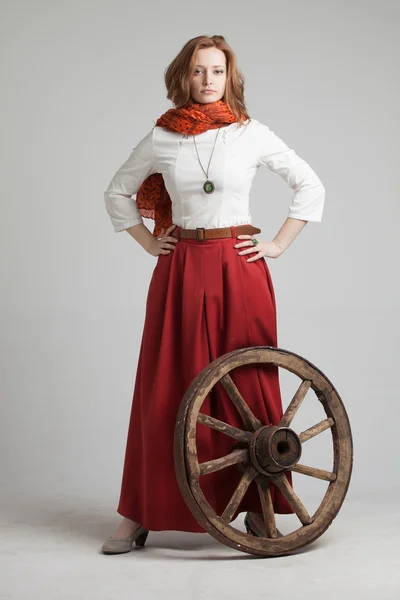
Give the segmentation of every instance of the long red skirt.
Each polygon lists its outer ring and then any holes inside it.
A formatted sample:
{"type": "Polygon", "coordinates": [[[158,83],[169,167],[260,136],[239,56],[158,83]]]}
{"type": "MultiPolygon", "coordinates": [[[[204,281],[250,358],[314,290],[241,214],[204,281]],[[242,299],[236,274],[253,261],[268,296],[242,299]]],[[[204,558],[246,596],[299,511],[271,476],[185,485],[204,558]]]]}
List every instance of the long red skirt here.
{"type": "MultiPolygon", "coordinates": [[[[177,530],[191,532],[204,532],[188,508],[180,492],[175,474],[173,441],[177,412],[185,392],[195,376],[213,360],[230,351],[251,346],[277,346],[276,308],[274,291],[268,267],[263,258],[248,264],[246,255],[238,255],[240,250],[233,247],[239,241],[233,237],[202,242],[180,239],[170,255],[159,255],[149,287],[144,327],[133,397],[118,513],[141,524],[149,530],[177,530]]],[[[272,365],[247,365],[231,371],[230,375],[256,417],[264,424],[278,424],[282,413],[278,368],[272,365]]],[[[220,471],[202,476],[199,483],[207,499],[218,515],[222,514],[242,475],[235,465],[220,471]]],[[[199,463],[231,453],[234,440],[199,423],[197,427],[197,447],[199,463]]],[[[243,429],[239,415],[222,386],[218,384],[204,402],[201,411],[243,429]]],[[[256,486],[252,482],[233,518],[243,511],[262,512],[256,486]]],[[[294,513],[278,489],[271,485],[275,513],[294,513]]]]}

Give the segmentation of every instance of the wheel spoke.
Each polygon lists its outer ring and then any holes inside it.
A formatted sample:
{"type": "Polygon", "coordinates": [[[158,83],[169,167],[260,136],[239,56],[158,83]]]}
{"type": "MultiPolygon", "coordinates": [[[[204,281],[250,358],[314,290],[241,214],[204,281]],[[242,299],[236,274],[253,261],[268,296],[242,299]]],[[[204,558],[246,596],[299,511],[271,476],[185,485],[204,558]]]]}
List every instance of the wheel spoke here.
{"type": "Polygon", "coordinates": [[[197,420],[198,422],[211,428],[215,430],[223,433],[239,441],[248,443],[252,437],[252,433],[245,431],[239,429],[228,424],[213,417],[200,413],[199,414],[197,420]]]}
{"type": "Polygon", "coordinates": [[[265,528],[267,537],[278,537],[275,518],[274,509],[271,497],[269,481],[262,484],[257,481],[257,486],[260,498],[264,523],[265,528]]]}
{"type": "Polygon", "coordinates": [[[224,520],[228,523],[230,522],[234,515],[250,484],[256,475],[257,473],[256,469],[250,465],[245,471],[239,483],[221,517],[224,520]]]}
{"type": "Polygon", "coordinates": [[[249,455],[247,449],[236,449],[230,453],[230,454],[220,458],[214,459],[208,462],[200,463],[200,475],[205,475],[216,471],[221,470],[229,466],[243,462],[248,462],[249,455]]]}
{"type": "Polygon", "coordinates": [[[254,431],[262,427],[262,423],[256,418],[247,404],[243,398],[229,374],[227,374],[220,379],[220,383],[224,388],[233,403],[237,409],[246,427],[254,431]]]}
{"type": "Polygon", "coordinates": [[[303,380],[296,392],[288,407],[285,412],[280,421],[279,426],[282,427],[288,427],[293,419],[303,400],[310,387],[312,382],[309,380],[303,380]]]}
{"type": "Polygon", "coordinates": [[[299,519],[303,525],[307,525],[311,523],[312,519],[304,506],[290,485],[285,475],[281,475],[273,478],[273,483],[277,486],[293,509],[297,515],[299,519]]]}
{"type": "Polygon", "coordinates": [[[323,420],[317,424],[311,427],[299,434],[299,438],[301,443],[302,443],[316,436],[325,430],[333,426],[335,421],[331,418],[328,418],[323,420]]]}
{"type": "Polygon", "coordinates": [[[328,481],[333,481],[337,478],[335,473],[320,469],[299,464],[290,467],[290,470],[306,475],[316,478],[328,481]]]}

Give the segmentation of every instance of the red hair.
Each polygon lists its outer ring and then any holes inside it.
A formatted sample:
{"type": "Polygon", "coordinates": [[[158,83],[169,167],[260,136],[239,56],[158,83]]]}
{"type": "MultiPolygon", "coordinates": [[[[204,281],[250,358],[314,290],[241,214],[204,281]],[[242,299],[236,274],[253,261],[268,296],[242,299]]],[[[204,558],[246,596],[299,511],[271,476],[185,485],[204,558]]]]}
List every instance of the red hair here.
{"type": "Polygon", "coordinates": [[[216,35],[210,36],[202,35],[191,39],[186,43],[178,54],[169,65],[165,71],[164,77],[167,90],[167,98],[171,100],[177,109],[183,106],[190,100],[190,80],[195,64],[197,50],[201,49],[214,47],[224,52],[226,59],[227,77],[225,91],[222,99],[231,110],[237,119],[240,127],[242,120],[250,119],[248,114],[244,99],[244,77],[238,67],[236,57],[232,49],[221,35],[216,35]]]}

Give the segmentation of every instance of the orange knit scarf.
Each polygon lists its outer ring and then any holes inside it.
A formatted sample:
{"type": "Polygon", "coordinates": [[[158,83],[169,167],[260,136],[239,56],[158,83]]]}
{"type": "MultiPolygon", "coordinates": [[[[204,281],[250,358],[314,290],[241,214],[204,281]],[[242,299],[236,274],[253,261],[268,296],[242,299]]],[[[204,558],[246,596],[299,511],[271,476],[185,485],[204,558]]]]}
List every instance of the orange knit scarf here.
{"type": "MultiPolygon", "coordinates": [[[[208,104],[196,103],[190,100],[182,107],[177,109],[172,108],[165,112],[156,122],[156,126],[160,126],[173,131],[194,135],[205,132],[210,129],[216,129],[223,125],[232,123],[237,121],[236,117],[226,103],[221,100],[208,104]]],[[[143,182],[136,195],[136,202],[142,216],[153,219],[155,223],[153,236],[158,237],[162,229],[166,229],[172,225],[172,208],[170,196],[165,187],[164,181],[161,173],[154,173],[143,182]]]]}

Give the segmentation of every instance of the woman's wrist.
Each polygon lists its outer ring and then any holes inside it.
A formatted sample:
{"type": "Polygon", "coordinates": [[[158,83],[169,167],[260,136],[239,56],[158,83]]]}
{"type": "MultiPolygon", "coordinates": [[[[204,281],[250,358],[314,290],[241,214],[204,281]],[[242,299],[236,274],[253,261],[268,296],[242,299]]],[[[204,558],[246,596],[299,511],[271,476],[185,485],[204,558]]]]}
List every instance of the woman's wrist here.
{"type": "Polygon", "coordinates": [[[285,251],[294,240],[297,236],[302,230],[308,221],[304,220],[296,219],[288,217],[272,241],[273,244],[277,247],[281,254],[285,251]]]}
{"type": "Polygon", "coordinates": [[[138,224],[130,227],[125,230],[127,232],[142,246],[145,251],[149,252],[150,249],[154,242],[154,237],[147,227],[143,224],[138,224]]]}

